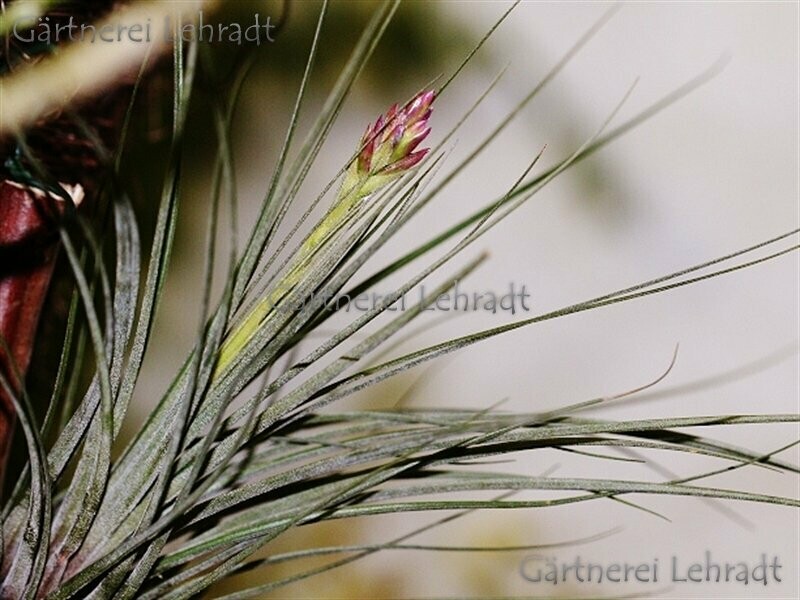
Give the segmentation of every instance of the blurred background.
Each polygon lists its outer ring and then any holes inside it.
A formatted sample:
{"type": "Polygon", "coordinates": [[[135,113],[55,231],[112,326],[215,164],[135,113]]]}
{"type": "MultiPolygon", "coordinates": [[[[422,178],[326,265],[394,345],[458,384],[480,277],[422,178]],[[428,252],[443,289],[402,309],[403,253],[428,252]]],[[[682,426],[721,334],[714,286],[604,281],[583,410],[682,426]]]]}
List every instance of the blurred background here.
{"type": "MultiPolygon", "coordinates": [[[[532,316],[752,245],[798,226],[798,4],[785,2],[627,3],[499,138],[367,267],[366,272],[503,194],[545,144],[542,171],[570,154],[595,132],[637,77],[640,81],[615,122],[620,124],[728,54],[728,66],[708,84],[558,178],[482,240],[465,258],[488,248],[491,261],[462,286],[468,291],[506,290],[511,282],[530,291],[532,316]]],[[[572,402],[624,392],[653,380],[667,368],[677,343],[680,347],[674,369],[657,387],[591,414],[595,417],[626,419],[723,413],[798,412],[798,259],[797,255],[695,286],[522,329],[395,378],[344,404],[351,407],[429,406],[485,408],[504,399],[503,410],[544,412],[572,402]]],[[[595,562],[702,561],[707,549],[720,561],[757,561],[762,552],[780,557],[785,578],[780,586],[699,585],[674,587],[630,584],[593,587],[546,586],[525,581],[518,571],[525,552],[463,554],[401,551],[385,552],[284,589],[274,597],[358,598],[618,595],[652,593],[671,598],[799,597],[799,514],[791,509],[740,503],[719,505],[690,498],[635,498],[668,520],[607,500],[553,509],[474,513],[419,538],[418,542],[457,545],[505,545],[561,542],[621,527],[621,531],[599,542],[545,552],[567,563],[579,555],[595,562]]],[[[351,155],[365,126],[393,102],[405,100],[436,77],[449,74],[510,3],[469,1],[404,2],[347,104],[301,193],[300,212],[351,155]]],[[[435,105],[433,142],[442,137],[506,65],[508,69],[495,90],[460,131],[444,168],[467,155],[610,6],[599,2],[523,2],[435,105]]],[[[242,228],[252,225],[282,141],[320,5],[315,1],[293,2],[277,42],[263,46],[243,96],[234,129],[242,228]]],[[[135,408],[142,419],[165,388],[194,340],[201,270],[198,232],[205,228],[210,130],[192,130],[196,178],[185,192],[173,269],[135,408]]],[[[688,476],[720,466],[703,458],[648,455],[658,469],[555,452],[519,456],[505,467],[512,472],[653,479],[688,476]]],[[[301,127],[312,120],[376,3],[333,1],[301,127]]],[[[266,552],[326,543],[385,541],[441,516],[408,515],[304,528],[269,547],[266,552]]],[[[393,356],[457,335],[495,326],[525,314],[434,314],[387,353],[393,356]]],[[[797,426],[710,427],[706,434],[766,453],[799,438],[797,426]]],[[[797,479],[759,469],[742,469],[701,483],[798,497],[797,479]]],[[[281,5],[269,2],[226,2],[219,20],[280,13],[281,5]]],[[[247,575],[250,581],[290,574],[289,568],[247,575]]],[[[152,198],[145,182],[139,181],[138,198],[152,198]]],[[[782,457],[798,462],[796,447],[782,457]]]]}

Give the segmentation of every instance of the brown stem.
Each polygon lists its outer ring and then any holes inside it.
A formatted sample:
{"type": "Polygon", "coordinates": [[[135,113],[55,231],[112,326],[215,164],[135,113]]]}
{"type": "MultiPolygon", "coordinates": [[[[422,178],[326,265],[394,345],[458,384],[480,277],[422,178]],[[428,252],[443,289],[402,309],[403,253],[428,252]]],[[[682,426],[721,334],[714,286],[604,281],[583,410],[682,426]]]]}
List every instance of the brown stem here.
{"type": "MultiPolygon", "coordinates": [[[[0,369],[15,391],[19,391],[29,364],[40,314],[52,273],[58,248],[58,219],[64,202],[33,189],[5,180],[0,183],[0,369]]],[[[0,385],[0,486],[4,478],[16,417],[11,400],[0,385]]]]}

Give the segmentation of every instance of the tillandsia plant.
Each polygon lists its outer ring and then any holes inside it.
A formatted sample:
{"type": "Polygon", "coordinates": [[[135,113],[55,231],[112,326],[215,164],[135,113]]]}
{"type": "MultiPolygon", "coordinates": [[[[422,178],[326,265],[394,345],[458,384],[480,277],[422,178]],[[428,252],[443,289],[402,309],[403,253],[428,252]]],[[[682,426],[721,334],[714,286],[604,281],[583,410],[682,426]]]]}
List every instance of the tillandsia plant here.
{"type": "MultiPolygon", "coordinates": [[[[378,119],[342,161],[336,177],[311,201],[299,193],[347,96],[394,15],[398,2],[379,3],[299,148],[294,141],[329,5],[323,2],[286,135],[257,218],[241,250],[233,243],[218,298],[211,294],[221,209],[229,206],[234,240],[237,198],[229,131],[247,64],[224,95],[214,95],[215,157],[205,253],[204,290],[195,344],[158,404],[128,442],[120,436],[149,345],[155,315],[166,276],[186,171],[182,168],[193,83],[214,58],[192,41],[175,44],[172,139],[147,267],[141,267],[142,248],[133,207],[120,185],[107,188],[113,261],[104,256],[103,223],[87,223],[79,209],[57,223],[60,239],[75,282],[58,371],[44,424],[38,422],[25,386],[11,364],[0,372],[3,393],[18,415],[29,461],[8,493],[3,510],[2,598],[176,599],[197,597],[222,579],[256,568],[291,563],[300,565],[294,574],[275,578],[268,569],[261,585],[225,595],[233,599],[263,596],[286,585],[386,549],[408,547],[410,538],[477,508],[540,508],[591,501],[618,501],[635,507],[631,494],[663,494],[799,506],[799,499],[697,484],[713,473],[753,466],[797,473],[797,467],[769,454],[741,449],[685,431],[704,426],[797,423],[797,414],[751,414],[603,421],[576,414],[615,399],[600,398],[541,413],[508,413],[495,410],[394,409],[335,412],[333,403],[415,366],[511,330],[691,285],[797,251],[796,230],[741,250],[549,312],[456,338],[366,367],[365,360],[410,326],[437,295],[450,289],[486,259],[482,252],[445,276],[427,298],[401,312],[390,310],[398,298],[443,268],[561,173],[706,82],[719,68],[713,67],[616,128],[606,131],[619,106],[588,140],[551,168],[533,174],[540,152],[504,193],[375,272],[363,274],[366,262],[443,191],[487,146],[610,18],[603,15],[465,160],[443,173],[446,143],[494,87],[496,79],[451,131],[435,131],[440,141],[422,149],[437,116],[447,108],[449,85],[510,13],[509,8],[444,84],[424,87],[378,119]],[[560,449],[575,451],[596,446],[653,449],[719,459],[722,468],[666,481],[517,475],[464,461],[515,452],[560,449]],[[341,519],[409,511],[460,511],[391,539],[360,546],[337,544],[290,552],[272,551],[272,543],[307,525],[341,519]],[[356,317],[339,310],[336,298],[357,296],[413,265],[417,271],[381,301],[356,317]],[[61,409],[87,368],[93,375],[74,407],[61,409]],[[338,181],[338,189],[322,217],[304,231],[304,227],[338,181]],[[546,498],[509,498],[509,494],[526,490],[556,493],[546,498]],[[305,211],[294,223],[286,223],[291,207],[300,203],[305,211]],[[330,561],[310,569],[302,561],[311,556],[330,561]],[[345,319],[332,333],[328,328],[333,314],[345,319]],[[444,250],[437,259],[426,258],[435,248],[444,250]]],[[[54,193],[65,201],[72,198],[23,142],[19,145],[30,176],[15,184],[33,193],[54,193]]]]}

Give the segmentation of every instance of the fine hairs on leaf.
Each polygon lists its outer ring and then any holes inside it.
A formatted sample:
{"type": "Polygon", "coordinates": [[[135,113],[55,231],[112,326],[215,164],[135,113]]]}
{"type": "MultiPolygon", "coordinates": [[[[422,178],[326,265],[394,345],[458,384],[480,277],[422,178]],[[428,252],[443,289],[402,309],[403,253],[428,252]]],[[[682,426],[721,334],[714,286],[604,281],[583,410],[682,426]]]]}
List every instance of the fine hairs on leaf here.
{"type": "MultiPolygon", "coordinates": [[[[796,511],[800,499],[736,485],[745,468],[797,477],[800,469],[782,456],[800,442],[774,443],[769,451],[741,448],[713,437],[749,426],[797,427],[800,414],[744,413],[601,419],[589,410],[636,401],[645,390],[660,390],[676,362],[677,347],[666,370],[625,392],[583,400],[573,398],[546,412],[503,412],[491,397],[482,409],[408,408],[401,400],[387,410],[342,410],[337,403],[400,373],[516,329],[714,281],[721,276],[748,278],[747,270],[798,251],[800,228],[559,308],[397,354],[394,345],[414,343],[413,333],[434,301],[487,264],[490,252],[476,244],[566,171],[708,83],[725,66],[725,58],[612,129],[636,81],[572,150],[543,171],[538,163],[548,145],[542,141],[526,160],[527,165],[476,211],[437,225],[438,233],[387,258],[381,252],[457,179],[475,178],[474,163],[613,18],[620,6],[605,11],[463,158],[453,164],[452,139],[474,120],[476,109],[497,90],[504,68],[445,132],[436,129],[436,115],[445,112],[452,85],[514,14],[519,1],[506,7],[450,73],[409,85],[405,98],[352,137],[344,151],[328,143],[335,124],[397,14],[400,0],[377,3],[313,116],[307,109],[336,3],[318,4],[291,108],[277,137],[276,159],[262,179],[265,191],[247,231],[241,231],[233,122],[256,55],[237,61],[230,84],[210,97],[208,123],[196,117],[197,92],[217,66],[214,48],[194,41],[172,43],[170,113],[163,165],[150,237],[140,232],[133,193],[122,184],[135,118],[157,51],[147,52],[137,74],[122,122],[122,145],[109,151],[84,116],[73,115],[74,125],[90,139],[111,174],[101,198],[108,219],[93,219],[74,209],[59,223],[58,236],[71,281],[62,338],[53,341],[58,361],[40,424],[33,399],[13,365],[0,368],[0,391],[16,412],[28,460],[4,501],[1,545],[2,598],[123,600],[191,599],[210,591],[216,582],[248,572],[260,574],[259,584],[220,596],[231,599],[257,598],[377,553],[402,550],[428,553],[531,552],[592,543],[620,532],[619,528],[562,539],[486,545],[413,540],[481,510],[535,509],[608,501],[669,522],[669,512],[642,499],[667,496],[706,501],[738,525],[747,525],[729,506],[742,501],[796,511]],[[193,161],[188,146],[195,130],[210,130],[209,186],[202,197],[206,219],[192,249],[204,264],[192,277],[201,284],[190,349],[141,424],[127,410],[139,390],[171,264],[181,204],[190,202],[193,161]],[[278,550],[273,541],[291,540],[296,529],[326,522],[408,512],[437,514],[433,521],[364,543],[340,540],[278,550]],[[569,456],[592,469],[592,477],[538,469],[539,475],[506,473],[506,466],[521,455],[546,455],[569,456]],[[318,189],[309,189],[310,176],[324,152],[337,152],[335,174],[318,189]],[[352,315],[341,300],[373,292],[391,281],[391,291],[365,310],[352,315]],[[702,458],[704,466],[679,477],[652,457],[702,458]],[[398,310],[398,300],[433,279],[432,292],[411,307],[398,310]],[[604,464],[626,475],[603,477],[604,464]],[[704,481],[726,473],[728,485],[704,481]]],[[[21,135],[16,144],[30,171],[26,185],[56,195],[67,193],[21,135]]],[[[0,337],[0,358],[11,354],[0,337]]],[[[54,2],[35,6],[44,15],[54,2]]],[[[405,392],[417,404],[418,389],[405,392]]]]}

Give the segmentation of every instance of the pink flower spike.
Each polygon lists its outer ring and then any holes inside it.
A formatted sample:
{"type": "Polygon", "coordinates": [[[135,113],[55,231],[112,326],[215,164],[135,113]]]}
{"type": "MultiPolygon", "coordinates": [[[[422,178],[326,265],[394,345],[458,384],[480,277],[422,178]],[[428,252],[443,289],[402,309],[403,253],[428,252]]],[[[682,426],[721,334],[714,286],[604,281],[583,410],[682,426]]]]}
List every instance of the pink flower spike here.
{"type": "Polygon", "coordinates": [[[380,134],[384,128],[386,122],[384,116],[384,115],[379,116],[374,125],[372,131],[372,136],[377,138],[380,134]]]}
{"type": "Polygon", "coordinates": [[[420,133],[412,137],[407,146],[406,151],[411,153],[429,134],[432,128],[428,128],[420,133]]]}
{"type": "Polygon", "coordinates": [[[418,94],[409,102],[401,107],[395,104],[368,126],[361,141],[361,148],[356,159],[349,169],[341,190],[361,196],[367,196],[384,186],[421,162],[428,153],[429,149],[417,150],[418,146],[425,140],[430,133],[428,122],[432,112],[431,105],[435,98],[435,92],[430,90],[418,94]]]}
{"type": "Polygon", "coordinates": [[[427,119],[430,115],[430,107],[435,97],[435,92],[432,90],[417,95],[404,111],[407,115],[410,122],[414,122],[427,119]]]}
{"type": "Polygon", "coordinates": [[[368,126],[362,139],[362,148],[358,158],[358,170],[364,173],[368,173],[370,169],[372,157],[374,152],[375,142],[375,138],[371,131],[371,127],[368,126]]]}
{"type": "Polygon", "coordinates": [[[406,127],[402,124],[398,124],[392,132],[391,137],[391,144],[393,148],[398,146],[398,145],[404,136],[406,132],[406,127]]]}
{"type": "Polygon", "coordinates": [[[410,169],[418,164],[426,156],[430,149],[427,148],[420,151],[414,152],[410,154],[390,165],[384,168],[381,172],[386,174],[402,172],[410,169]]]}
{"type": "Polygon", "coordinates": [[[435,99],[436,94],[435,90],[429,90],[423,94],[423,104],[427,106],[431,105],[435,99]]]}
{"type": "Polygon", "coordinates": [[[409,127],[407,135],[410,137],[415,138],[430,128],[427,120],[423,121],[419,121],[415,123],[409,127]]]}

